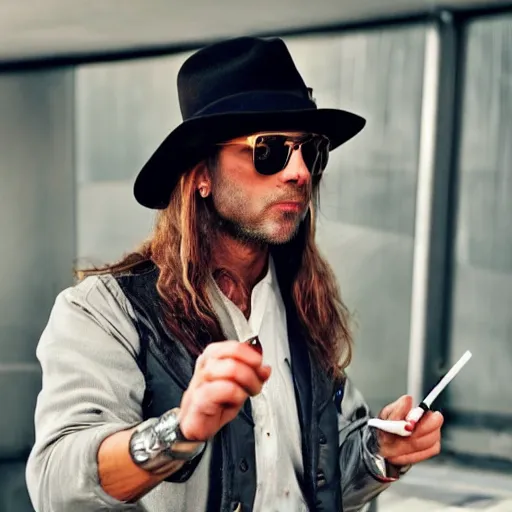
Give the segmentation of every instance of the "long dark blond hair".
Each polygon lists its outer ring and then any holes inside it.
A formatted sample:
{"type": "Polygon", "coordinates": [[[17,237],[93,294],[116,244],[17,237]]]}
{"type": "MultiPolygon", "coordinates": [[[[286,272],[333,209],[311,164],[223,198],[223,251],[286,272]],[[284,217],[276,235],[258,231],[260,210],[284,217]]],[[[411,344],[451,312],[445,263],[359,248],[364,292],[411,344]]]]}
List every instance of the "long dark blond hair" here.
{"type": "MultiPolygon", "coordinates": [[[[211,210],[197,192],[196,182],[199,165],[191,171],[182,176],[174,190],[167,208],[158,212],[152,236],[135,251],[129,254],[117,263],[103,267],[77,271],[79,280],[91,274],[106,273],[120,274],[131,270],[138,264],[151,261],[158,267],[157,289],[162,302],[168,328],[184,345],[191,354],[197,355],[204,350],[204,343],[198,333],[208,333],[210,341],[223,340],[221,327],[208,298],[207,290],[210,277],[215,269],[211,268],[212,233],[214,229],[211,210]]],[[[343,378],[345,369],[351,361],[353,344],[349,323],[349,312],[341,299],[335,275],[327,261],[322,257],[315,243],[314,209],[311,205],[309,214],[302,223],[297,236],[290,243],[275,247],[276,258],[287,259],[286,270],[290,276],[286,292],[290,295],[301,323],[306,333],[311,352],[322,368],[333,378],[343,378]]],[[[314,189],[318,193],[318,183],[314,189]]]]}

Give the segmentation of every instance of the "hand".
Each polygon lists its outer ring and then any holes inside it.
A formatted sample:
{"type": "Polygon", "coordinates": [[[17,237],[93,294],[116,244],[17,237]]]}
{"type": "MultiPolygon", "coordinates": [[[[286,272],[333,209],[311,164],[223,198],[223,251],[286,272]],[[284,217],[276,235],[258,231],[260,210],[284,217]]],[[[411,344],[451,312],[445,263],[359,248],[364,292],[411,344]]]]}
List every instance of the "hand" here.
{"type": "MultiPolygon", "coordinates": [[[[380,449],[379,453],[391,464],[399,466],[414,464],[430,458],[439,454],[441,446],[441,429],[444,419],[441,412],[427,411],[417,424],[411,436],[403,437],[382,431],[378,431],[380,449]]],[[[412,397],[406,395],[385,407],[378,416],[382,419],[391,420],[404,420],[413,406],[412,397]]]]}
{"type": "Polygon", "coordinates": [[[226,424],[234,419],[248,397],[257,395],[261,390],[264,383],[270,376],[270,366],[262,366],[262,355],[247,344],[236,341],[225,341],[210,344],[198,358],[196,362],[195,370],[188,388],[182,398],[179,418],[181,431],[186,438],[192,441],[205,441],[212,437],[226,424]]]}

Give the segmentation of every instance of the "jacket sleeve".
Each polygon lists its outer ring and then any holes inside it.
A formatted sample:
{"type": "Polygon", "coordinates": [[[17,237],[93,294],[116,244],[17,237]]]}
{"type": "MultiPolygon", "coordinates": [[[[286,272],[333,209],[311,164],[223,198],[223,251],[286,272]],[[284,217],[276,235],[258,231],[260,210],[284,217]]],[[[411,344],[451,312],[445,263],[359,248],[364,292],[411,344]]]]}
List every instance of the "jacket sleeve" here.
{"type": "Polygon", "coordinates": [[[367,405],[362,395],[354,386],[349,378],[344,383],[343,397],[341,404],[341,411],[338,415],[339,449],[339,459],[342,477],[341,486],[344,512],[354,512],[358,511],[387,488],[399,477],[398,469],[386,465],[385,461],[378,453],[377,440],[374,431],[366,424],[371,414],[367,405]]]}
{"type": "Polygon", "coordinates": [[[144,377],[137,364],[139,345],[138,336],[125,304],[121,300],[121,291],[113,279],[93,277],[59,294],[37,348],[37,355],[42,368],[43,380],[35,411],[36,440],[29,457],[26,469],[27,487],[36,512],[94,512],[102,510],[143,511],[140,505],[119,502],[104,492],[100,486],[97,469],[97,451],[102,441],[111,434],[131,427],[141,422],[141,405],[145,387],[144,377]]]}

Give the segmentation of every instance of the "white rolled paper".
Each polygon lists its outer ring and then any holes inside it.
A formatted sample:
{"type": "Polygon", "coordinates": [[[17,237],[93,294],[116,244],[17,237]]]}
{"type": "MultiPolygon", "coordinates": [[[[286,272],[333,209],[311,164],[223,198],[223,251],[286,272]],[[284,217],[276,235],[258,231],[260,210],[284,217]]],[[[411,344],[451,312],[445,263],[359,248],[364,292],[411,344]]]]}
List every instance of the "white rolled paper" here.
{"type": "Polygon", "coordinates": [[[377,418],[372,418],[368,421],[368,425],[390,433],[398,435],[404,437],[410,436],[412,432],[406,431],[405,427],[409,423],[404,420],[396,421],[388,420],[384,420],[377,418]]]}
{"type": "MultiPolygon", "coordinates": [[[[406,437],[410,436],[412,432],[406,430],[405,426],[410,424],[414,427],[421,418],[425,412],[423,408],[418,406],[412,409],[407,415],[406,420],[398,421],[384,420],[377,418],[373,418],[368,421],[368,425],[390,433],[406,437]]],[[[460,371],[472,357],[471,351],[466,351],[463,355],[453,366],[449,371],[432,390],[422,402],[430,409],[432,403],[460,371]]]]}

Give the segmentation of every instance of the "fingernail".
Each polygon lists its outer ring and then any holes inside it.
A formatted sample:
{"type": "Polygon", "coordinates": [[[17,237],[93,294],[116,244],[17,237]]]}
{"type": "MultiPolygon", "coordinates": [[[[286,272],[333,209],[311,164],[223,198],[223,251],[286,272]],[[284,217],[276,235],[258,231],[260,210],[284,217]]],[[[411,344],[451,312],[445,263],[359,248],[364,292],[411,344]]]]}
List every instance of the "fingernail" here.
{"type": "Polygon", "coordinates": [[[261,355],[262,355],[263,351],[262,345],[261,344],[257,336],[255,336],[247,340],[243,343],[249,344],[248,345],[261,355]]]}

